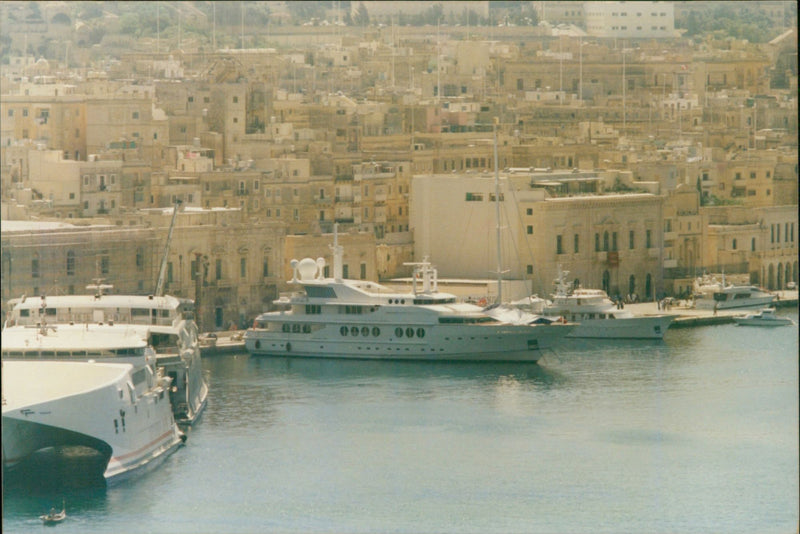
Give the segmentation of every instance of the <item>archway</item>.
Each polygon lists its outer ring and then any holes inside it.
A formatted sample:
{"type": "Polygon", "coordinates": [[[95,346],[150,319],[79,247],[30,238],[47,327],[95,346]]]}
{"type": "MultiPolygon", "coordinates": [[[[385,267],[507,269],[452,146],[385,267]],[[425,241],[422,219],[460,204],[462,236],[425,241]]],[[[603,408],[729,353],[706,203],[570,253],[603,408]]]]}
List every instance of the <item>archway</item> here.
{"type": "Polygon", "coordinates": [[[652,279],[651,274],[648,273],[646,276],[645,285],[645,292],[644,301],[648,301],[652,298],[654,298],[652,288],[652,279]]]}
{"type": "Polygon", "coordinates": [[[770,264],[768,267],[767,284],[767,288],[771,290],[775,288],[775,270],[774,265],[770,264]]]}
{"type": "Polygon", "coordinates": [[[610,290],[610,274],[608,270],[603,271],[602,282],[602,289],[607,293],[607,295],[610,290]]]}
{"type": "Polygon", "coordinates": [[[628,296],[629,295],[633,296],[636,292],[635,279],[635,277],[632,273],[629,278],[628,296]]]}
{"type": "Polygon", "coordinates": [[[775,289],[779,289],[777,290],[783,289],[784,284],[783,281],[783,264],[779,263],[777,267],[777,285],[775,289]]]}
{"type": "Polygon", "coordinates": [[[785,268],[784,285],[788,284],[792,279],[791,265],[788,261],[785,266],[785,268]]]}

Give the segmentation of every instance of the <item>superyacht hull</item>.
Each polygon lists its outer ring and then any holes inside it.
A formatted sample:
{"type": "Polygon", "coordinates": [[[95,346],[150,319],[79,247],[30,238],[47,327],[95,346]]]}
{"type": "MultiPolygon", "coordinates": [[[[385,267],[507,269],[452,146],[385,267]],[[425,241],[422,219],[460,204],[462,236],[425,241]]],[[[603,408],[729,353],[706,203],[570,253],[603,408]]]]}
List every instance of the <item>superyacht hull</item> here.
{"type": "Polygon", "coordinates": [[[3,361],[3,381],[2,440],[4,469],[14,470],[42,450],[82,447],[95,451],[101,460],[97,463],[100,475],[108,483],[113,483],[153,466],[183,444],[183,436],[174,422],[165,387],[161,386],[142,391],[132,386],[142,378],[130,363],[67,362],[61,361],[3,361]]]}
{"type": "Polygon", "coordinates": [[[541,357],[541,350],[550,348],[571,329],[573,325],[561,325],[521,326],[515,325],[481,326],[469,329],[443,326],[392,327],[391,325],[350,327],[344,325],[332,324],[311,333],[291,333],[251,330],[245,335],[245,348],[253,355],[330,358],[404,360],[447,361],[538,361],[541,357]]]}

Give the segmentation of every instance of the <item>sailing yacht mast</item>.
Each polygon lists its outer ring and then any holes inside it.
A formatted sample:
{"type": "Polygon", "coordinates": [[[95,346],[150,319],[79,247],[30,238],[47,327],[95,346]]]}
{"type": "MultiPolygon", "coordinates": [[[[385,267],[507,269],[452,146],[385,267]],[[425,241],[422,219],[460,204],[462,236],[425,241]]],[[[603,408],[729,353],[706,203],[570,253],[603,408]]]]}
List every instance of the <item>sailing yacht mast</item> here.
{"type": "Polygon", "coordinates": [[[494,139],[493,148],[493,153],[495,177],[495,204],[496,226],[497,267],[497,304],[502,304],[502,269],[501,246],[500,206],[499,164],[498,161],[498,148],[497,127],[499,119],[495,116],[493,126],[494,139]]]}

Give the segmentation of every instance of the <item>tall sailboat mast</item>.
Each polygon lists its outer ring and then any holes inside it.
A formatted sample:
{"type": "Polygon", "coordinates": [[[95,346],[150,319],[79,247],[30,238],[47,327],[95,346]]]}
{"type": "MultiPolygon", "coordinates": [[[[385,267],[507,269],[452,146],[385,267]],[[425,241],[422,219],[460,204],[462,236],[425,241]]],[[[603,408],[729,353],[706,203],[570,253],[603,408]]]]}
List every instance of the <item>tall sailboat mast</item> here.
{"type": "Polygon", "coordinates": [[[493,153],[495,177],[495,204],[496,226],[497,267],[497,304],[502,304],[502,268],[501,245],[500,207],[499,163],[498,162],[498,145],[497,128],[499,119],[495,116],[493,126],[494,139],[493,148],[493,153]]]}

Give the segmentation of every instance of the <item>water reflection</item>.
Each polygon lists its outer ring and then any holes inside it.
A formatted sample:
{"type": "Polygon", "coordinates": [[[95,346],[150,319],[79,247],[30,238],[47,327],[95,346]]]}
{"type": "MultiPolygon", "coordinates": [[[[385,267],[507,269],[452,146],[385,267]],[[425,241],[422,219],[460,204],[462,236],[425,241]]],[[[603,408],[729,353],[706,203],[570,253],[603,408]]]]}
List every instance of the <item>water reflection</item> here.
{"type": "Polygon", "coordinates": [[[545,386],[551,385],[561,379],[558,373],[534,363],[526,362],[431,362],[394,360],[390,361],[267,357],[254,357],[249,359],[253,372],[262,373],[272,377],[299,378],[321,382],[349,382],[367,379],[400,379],[408,381],[433,379],[493,382],[502,377],[514,377],[517,381],[534,383],[545,386]]]}

